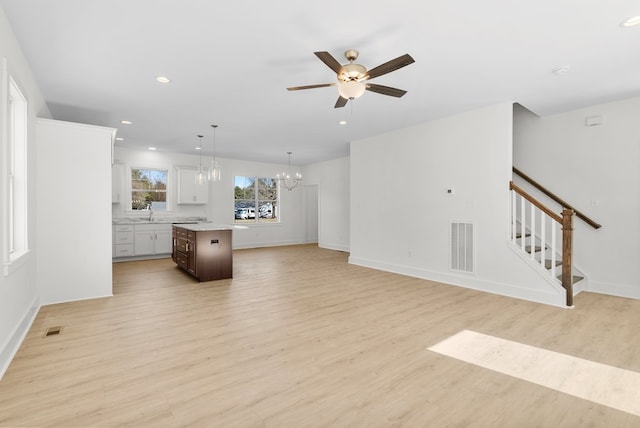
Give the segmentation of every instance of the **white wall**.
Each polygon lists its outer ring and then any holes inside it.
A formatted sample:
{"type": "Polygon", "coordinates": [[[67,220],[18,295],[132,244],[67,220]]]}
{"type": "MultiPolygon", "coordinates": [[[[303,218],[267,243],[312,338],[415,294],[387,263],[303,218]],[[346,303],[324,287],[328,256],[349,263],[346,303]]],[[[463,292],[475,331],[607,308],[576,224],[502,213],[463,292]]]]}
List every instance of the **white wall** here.
{"type": "MultiPolygon", "coordinates": [[[[603,226],[595,230],[579,219],[574,219],[574,265],[588,276],[587,290],[635,298],[640,298],[640,202],[640,97],[604,104],[548,117],[540,118],[517,104],[514,110],[514,143],[513,162],[515,166],[603,226]],[[602,116],[601,126],[586,126],[586,117],[602,116]]],[[[528,188],[536,196],[546,200],[540,193],[528,188]]]]}
{"type": "Polygon", "coordinates": [[[351,143],[351,186],[350,231],[351,263],[516,297],[562,306],[564,302],[564,291],[559,287],[553,287],[529,266],[509,247],[510,195],[508,184],[511,177],[512,135],[512,103],[504,103],[351,143]],[[460,273],[449,269],[450,221],[469,221],[475,225],[475,273],[460,273]],[[447,188],[455,188],[455,195],[447,195],[447,188]]]}
{"type": "Polygon", "coordinates": [[[304,170],[304,185],[314,184],[318,186],[319,202],[318,207],[319,211],[318,218],[319,227],[318,240],[318,245],[323,248],[345,251],[349,251],[349,245],[350,231],[349,227],[350,215],[350,177],[349,158],[342,158],[328,161],[306,166],[304,170]]]}
{"type": "Polygon", "coordinates": [[[37,199],[37,243],[38,253],[37,280],[42,305],[78,300],[112,296],[111,236],[111,168],[112,140],[115,136],[115,129],[46,119],[38,119],[36,151],[38,168],[36,173],[37,199]]]}
{"type": "MultiPolygon", "coordinates": [[[[38,293],[36,279],[36,234],[35,230],[36,218],[35,203],[36,199],[35,184],[35,151],[36,117],[51,117],[39,88],[23,55],[5,15],[4,11],[0,8],[0,61],[6,60],[7,73],[0,72],[0,102],[4,107],[7,96],[6,92],[9,73],[17,82],[28,101],[28,145],[27,149],[28,161],[28,224],[30,252],[19,266],[3,267],[0,277],[0,377],[2,376],[28,329],[39,307],[38,293]]],[[[7,189],[5,154],[1,156],[0,172],[0,193],[4,201],[7,189]]],[[[6,236],[5,207],[0,213],[2,227],[0,231],[0,240],[4,240],[6,236]]],[[[6,120],[3,116],[0,125],[0,137],[4,142],[7,137],[6,120]]],[[[6,109],[2,107],[0,115],[6,114],[6,109]]]]}
{"type": "MultiPolygon", "coordinates": [[[[170,174],[168,186],[169,198],[173,199],[169,205],[171,211],[166,213],[156,213],[156,217],[169,216],[200,216],[218,224],[234,224],[234,176],[251,176],[274,177],[287,166],[282,164],[273,164],[218,158],[222,176],[220,182],[209,183],[209,203],[205,205],[178,205],[170,194],[175,192],[176,184],[174,168],[178,166],[198,166],[200,156],[152,151],[141,151],[115,147],[115,160],[125,164],[125,172],[132,166],[144,166],[168,169],[170,174]]],[[[305,218],[302,214],[302,188],[298,187],[292,191],[281,190],[281,202],[280,224],[260,224],[248,225],[247,229],[234,231],[233,243],[234,249],[297,244],[304,243],[306,236],[305,218]]],[[[113,204],[113,218],[145,215],[140,213],[126,212],[126,204],[113,204]]],[[[203,156],[203,165],[208,165],[210,158],[203,156]]]]}

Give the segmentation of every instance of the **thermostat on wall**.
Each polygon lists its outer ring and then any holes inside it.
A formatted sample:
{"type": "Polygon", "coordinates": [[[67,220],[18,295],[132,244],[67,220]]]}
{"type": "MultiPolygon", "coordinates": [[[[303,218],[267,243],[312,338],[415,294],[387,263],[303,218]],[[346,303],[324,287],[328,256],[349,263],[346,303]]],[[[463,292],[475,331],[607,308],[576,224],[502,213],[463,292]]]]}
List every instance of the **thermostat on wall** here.
{"type": "Polygon", "coordinates": [[[590,116],[586,118],[585,122],[585,126],[589,127],[590,126],[597,126],[602,125],[603,121],[603,119],[602,115],[599,115],[595,116],[590,116]]]}

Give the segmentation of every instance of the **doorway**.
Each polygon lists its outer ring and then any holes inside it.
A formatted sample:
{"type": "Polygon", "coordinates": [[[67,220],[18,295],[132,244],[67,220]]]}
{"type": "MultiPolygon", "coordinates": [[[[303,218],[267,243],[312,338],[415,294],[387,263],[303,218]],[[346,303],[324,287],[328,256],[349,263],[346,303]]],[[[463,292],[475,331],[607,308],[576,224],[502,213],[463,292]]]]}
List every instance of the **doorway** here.
{"type": "Polygon", "coordinates": [[[306,224],[306,243],[318,243],[319,229],[318,215],[319,205],[318,194],[319,196],[318,185],[304,185],[304,201],[306,224]]]}

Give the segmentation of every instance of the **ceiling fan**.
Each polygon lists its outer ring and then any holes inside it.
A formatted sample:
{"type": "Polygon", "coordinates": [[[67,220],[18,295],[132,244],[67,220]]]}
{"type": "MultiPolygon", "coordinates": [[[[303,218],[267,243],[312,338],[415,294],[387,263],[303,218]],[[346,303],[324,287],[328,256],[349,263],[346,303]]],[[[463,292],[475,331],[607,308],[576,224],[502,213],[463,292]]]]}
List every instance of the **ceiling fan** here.
{"type": "Polygon", "coordinates": [[[350,99],[354,99],[359,97],[363,94],[365,90],[385,95],[396,97],[402,97],[407,91],[391,87],[370,83],[368,81],[416,62],[408,53],[378,66],[368,70],[362,65],[353,62],[358,58],[359,52],[353,48],[345,52],[345,56],[349,63],[342,65],[329,53],[324,51],[320,52],[313,52],[316,56],[337,74],[337,82],[293,87],[286,88],[291,91],[333,86],[337,86],[340,95],[334,107],[337,108],[344,107],[350,99]]]}

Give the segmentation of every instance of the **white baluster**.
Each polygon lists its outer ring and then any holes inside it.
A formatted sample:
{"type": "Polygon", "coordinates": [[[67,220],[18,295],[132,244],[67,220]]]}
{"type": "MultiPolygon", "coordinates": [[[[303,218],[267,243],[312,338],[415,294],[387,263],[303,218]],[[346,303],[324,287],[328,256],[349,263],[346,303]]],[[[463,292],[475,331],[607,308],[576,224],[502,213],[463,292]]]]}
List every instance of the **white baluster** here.
{"type": "Polygon", "coordinates": [[[524,252],[525,250],[525,236],[526,234],[525,229],[526,219],[525,198],[521,196],[521,225],[520,229],[521,241],[521,248],[524,252]]]}
{"type": "Polygon", "coordinates": [[[531,202],[530,221],[531,225],[530,226],[530,247],[531,251],[530,258],[535,261],[535,252],[536,232],[535,221],[536,217],[535,214],[536,210],[536,206],[531,202]]]}
{"type": "Polygon", "coordinates": [[[546,246],[546,222],[547,216],[541,209],[540,212],[541,232],[540,230],[541,238],[540,237],[542,249],[540,263],[543,268],[546,268],[545,264],[546,254],[545,248],[546,246]]]}
{"type": "Polygon", "coordinates": [[[553,221],[552,223],[551,234],[552,234],[551,239],[551,274],[554,279],[556,276],[556,229],[558,226],[557,222],[553,221]]]}
{"type": "Polygon", "coordinates": [[[517,218],[516,205],[516,201],[517,195],[515,191],[512,191],[511,206],[511,219],[512,223],[511,226],[511,239],[515,244],[516,236],[516,223],[517,218]]]}

